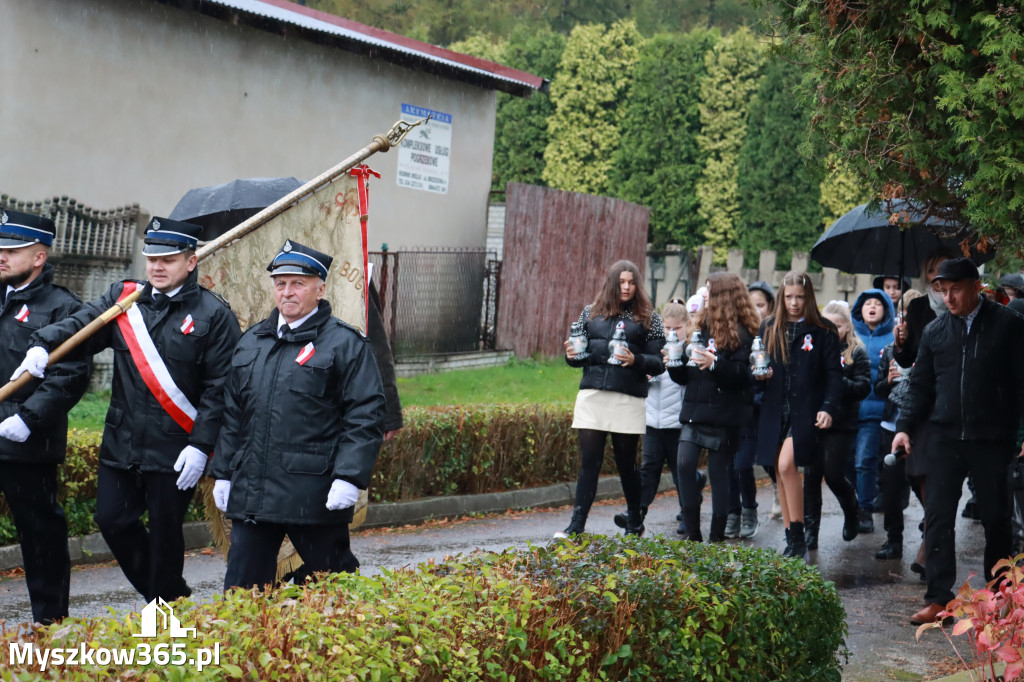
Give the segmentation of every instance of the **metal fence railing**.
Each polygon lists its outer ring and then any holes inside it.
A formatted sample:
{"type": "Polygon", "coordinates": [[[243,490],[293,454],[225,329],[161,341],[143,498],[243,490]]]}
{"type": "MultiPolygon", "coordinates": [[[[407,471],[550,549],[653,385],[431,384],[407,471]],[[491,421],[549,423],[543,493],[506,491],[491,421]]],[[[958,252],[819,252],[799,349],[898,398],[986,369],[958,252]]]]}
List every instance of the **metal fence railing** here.
{"type": "Polygon", "coordinates": [[[3,193],[0,197],[0,207],[48,217],[55,221],[56,229],[55,239],[51,250],[51,257],[57,259],[69,257],[74,258],[99,259],[106,261],[131,262],[135,248],[135,239],[143,213],[138,204],[107,210],[99,210],[79,204],[75,199],[63,196],[36,202],[20,201],[3,193]]]}
{"type": "Polygon", "coordinates": [[[396,356],[461,352],[493,348],[498,295],[497,282],[500,265],[493,252],[482,249],[429,249],[431,250],[370,252],[370,259],[374,264],[374,277],[380,293],[384,322],[396,356]]]}

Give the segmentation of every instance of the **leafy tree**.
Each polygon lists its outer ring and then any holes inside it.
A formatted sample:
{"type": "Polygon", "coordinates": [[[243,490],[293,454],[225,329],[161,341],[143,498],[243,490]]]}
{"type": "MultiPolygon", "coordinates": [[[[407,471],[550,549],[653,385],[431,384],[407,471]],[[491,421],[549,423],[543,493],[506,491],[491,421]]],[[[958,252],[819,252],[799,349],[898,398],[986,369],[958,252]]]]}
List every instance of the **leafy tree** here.
{"type": "Polygon", "coordinates": [[[820,186],[823,170],[820,162],[809,161],[796,152],[797,144],[807,140],[810,128],[810,110],[794,96],[794,90],[801,80],[802,68],[782,60],[772,60],[766,67],[757,92],[750,105],[745,138],[738,158],[739,243],[749,258],[756,258],[758,252],[765,248],[777,250],[780,262],[789,262],[793,250],[808,251],[820,234],[821,219],[820,186]]]}
{"type": "MultiPolygon", "coordinates": [[[[556,107],[547,93],[538,92],[526,99],[502,93],[498,95],[498,110],[495,134],[494,175],[494,189],[503,190],[508,182],[543,185],[544,153],[549,141],[547,123],[556,107]]],[[[566,45],[566,38],[546,27],[536,30],[524,26],[514,31],[509,39],[504,64],[553,80],[566,45]]]]}
{"type": "Polygon", "coordinates": [[[717,33],[699,29],[688,34],[657,36],[643,45],[633,73],[632,84],[622,125],[622,140],[613,165],[613,192],[619,197],[648,206],[651,210],[649,241],[658,247],[676,243],[688,249],[698,246],[706,224],[697,212],[696,185],[706,158],[696,142],[700,131],[699,84],[706,72],[705,55],[717,41],[717,33]]]}
{"type": "Polygon", "coordinates": [[[550,90],[555,109],[548,121],[549,140],[544,154],[545,162],[542,178],[551,187],[595,194],[608,194],[610,187],[610,173],[614,156],[620,141],[620,124],[625,108],[625,97],[641,39],[633,21],[620,21],[606,29],[599,25],[576,26],[571,33],[550,90]]]}
{"type": "MultiPolygon", "coordinates": [[[[527,98],[498,93],[493,169],[492,190],[503,190],[509,181],[543,185],[544,151],[548,143],[547,122],[555,107],[547,94],[538,92],[527,98]]],[[[453,50],[497,62],[550,79],[554,78],[565,44],[565,38],[545,26],[538,30],[523,26],[514,31],[508,40],[495,41],[492,37],[478,34],[449,47],[453,50]]]]}
{"type": "Polygon", "coordinates": [[[746,133],[749,102],[757,87],[763,60],[762,49],[753,33],[744,27],[718,42],[705,57],[707,74],[700,82],[700,114],[702,129],[697,141],[706,160],[701,177],[697,184],[698,213],[707,223],[704,243],[715,248],[715,262],[724,263],[727,249],[737,245],[737,225],[739,209],[737,197],[738,156],[746,133]]]}
{"type": "Polygon", "coordinates": [[[1019,4],[976,0],[943,0],[805,3],[758,0],[772,11],[782,50],[811,65],[804,83],[804,94],[814,111],[812,120],[820,135],[819,150],[835,153],[875,197],[905,197],[929,211],[974,227],[982,234],[1003,239],[1018,249],[1024,239],[1024,137],[1021,133],[1024,116],[1024,15],[1019,4]]]}
{"type": "Polygon", "coordinates": [[[858,178],[833,157],[829,159],[827,173],[820,184],[820,203],[822,214],[822,227],[826,229],[842,216],[857,206],[869,202],[871,198],[858,178]]]}

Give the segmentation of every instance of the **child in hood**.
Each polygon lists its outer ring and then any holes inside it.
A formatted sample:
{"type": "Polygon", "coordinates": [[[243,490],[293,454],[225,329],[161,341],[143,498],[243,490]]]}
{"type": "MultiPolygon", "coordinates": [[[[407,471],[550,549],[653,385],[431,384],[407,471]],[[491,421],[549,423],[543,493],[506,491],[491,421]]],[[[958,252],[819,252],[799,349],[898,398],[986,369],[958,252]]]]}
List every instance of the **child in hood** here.
{"type": "Polygon", "coordinates": [[[881,289],[873,288],[860,293],[852,309],[852,316],[855,331],[868,352],[871,368],[871,392],[861,403],[855,453],[856,480],[860,513],[860,534],[873,532],[872,513],[878,491],[878,452],[881,435],[881,424],[886,401],[875,393],[874,388],[878,378],[882,354],[886,346],[894,341],[895,310],[890,297],[881,289]]]}

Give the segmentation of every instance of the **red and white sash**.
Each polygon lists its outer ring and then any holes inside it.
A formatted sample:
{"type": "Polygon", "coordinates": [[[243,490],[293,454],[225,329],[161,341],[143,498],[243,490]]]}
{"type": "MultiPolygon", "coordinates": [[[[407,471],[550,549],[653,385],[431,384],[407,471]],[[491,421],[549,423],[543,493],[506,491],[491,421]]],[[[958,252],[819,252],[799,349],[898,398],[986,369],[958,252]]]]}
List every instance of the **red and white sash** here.
{"type": "MultiPolygon", "coordinates": [[[[175,384],[163,360],[160,356],[146,327],[142,315],[137,306],[133,305],[123,314],[117,317],[117,323],[128,346],[132,359],[145,383],[159,403],[178,425],[190,434],[198,412],[185,395],[175,384]]],[[[137,282],[125,282],[120,301],[141,287],[137,282]]]]}

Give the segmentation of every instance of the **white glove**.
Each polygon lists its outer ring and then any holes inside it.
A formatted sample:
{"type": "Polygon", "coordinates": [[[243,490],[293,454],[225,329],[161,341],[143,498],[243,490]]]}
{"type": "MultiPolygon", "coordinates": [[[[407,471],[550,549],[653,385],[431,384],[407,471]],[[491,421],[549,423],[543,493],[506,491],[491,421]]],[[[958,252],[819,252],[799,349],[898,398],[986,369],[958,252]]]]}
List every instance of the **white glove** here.
{"type": "Polygon", "coordinates": [[[184,448],[179,455],[173,467],[175,471],[181,472],[176,484],[179,490],[186,490],[195,486],[206,467],[208,459],[207,455],[197,448],[190,445],[184,448]]]}
{"type": "Polygon", "coordinates": [[[230,480],[215,480],[213,491],[213,496],[216,508],[222,512],[226,512],[227,510],[231,484],[230,480]]]}
{"type": "Polygon", "coordinates": [[[26,371],[32,376],[43,379],[49,358],[49,354],[43,347],[35,346],[28,349],[23,361],[10,377],[11,382],[26,371]]]}
{"type": "Polygon", "coordinates": [[[25,442],[30,435],[31,431],[19,415],[14,415],[0,422],[0,437],[16,442],[25,442]]]}
{"type": "Polygon", "coordinates": [[[333,511],[339,510],[354,506],[358,500],[360,490],[349,482],[339,479],[334,480],[327,499],[326,508],[333,511]]]}

